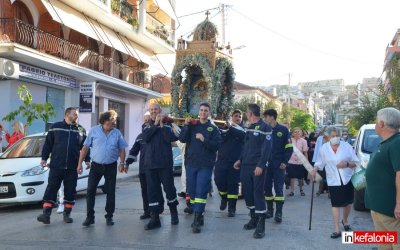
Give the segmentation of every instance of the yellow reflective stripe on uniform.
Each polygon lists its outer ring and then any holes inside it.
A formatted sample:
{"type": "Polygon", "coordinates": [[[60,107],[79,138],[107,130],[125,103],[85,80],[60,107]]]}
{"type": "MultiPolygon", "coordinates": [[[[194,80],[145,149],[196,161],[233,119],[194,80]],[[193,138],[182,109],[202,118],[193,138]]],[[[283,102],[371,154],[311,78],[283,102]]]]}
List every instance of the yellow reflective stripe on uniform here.
{"type": "Polygon", "coordinates": [[[277,196],[275,197],[275,201],[284,201],[285,199],[285,197],[281,197],[277,196]]]}
{"type": "Polygon", "coordinates": [[[273,196],[270,197],[266,196],[265,195],[265,200],[268,201],[274,200],[275,197],[273,196]]]}
{"type": "Polygon", "coordinates": [[[285,147],[285,149],[290,148],[294,147],[293,146],[292,144],[286,144],[285,147]]]}
{"type": "Polygon", "coordinates": [[[192,204],[196,203],[195,202],[195,200],[191,199],[190,202],[192,204]]]}
{"type": "Polygon", "coordinates": [[[197,198],[196,197],[194,202],[197,203],[206,204],[206,199],[197,198]]]}
{"type": "Polygon", "coordinates": [[[229,199],[238,199],[238,195],[234,195],[228,194],[227,197],[229,199]]]}
{"type": "Polygon", "coordinates": [[[225,192],[221,192],[220,190],[219,194],[222,195],[227,195],[229,193],[225,192]]]}

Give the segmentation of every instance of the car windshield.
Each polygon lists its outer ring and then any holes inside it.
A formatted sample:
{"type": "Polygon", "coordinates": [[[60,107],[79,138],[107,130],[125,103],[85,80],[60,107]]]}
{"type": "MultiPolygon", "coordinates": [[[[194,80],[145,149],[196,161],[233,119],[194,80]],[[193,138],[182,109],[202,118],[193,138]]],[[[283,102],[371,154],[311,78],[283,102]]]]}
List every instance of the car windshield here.
{"type": "Polygon", "coordinates": [[[362,145],[361,149],[363,153],[371,154],[377,150],[379,145],[382,140],[382,138],[378,135],[376,133],[374,129],[368,129],[364,131],[364,136],[362,145]]]}
{"type": "Polygon", "coordinates": [[[24,138],[17,142],[10,148],[3,153],[0,158],[3,159],[18,158],[22,158],[41,157],[41,154],[43,146],[45,141],[45,137],[43,136],[39,136],[35,137],[28,137],[24,138]]]}

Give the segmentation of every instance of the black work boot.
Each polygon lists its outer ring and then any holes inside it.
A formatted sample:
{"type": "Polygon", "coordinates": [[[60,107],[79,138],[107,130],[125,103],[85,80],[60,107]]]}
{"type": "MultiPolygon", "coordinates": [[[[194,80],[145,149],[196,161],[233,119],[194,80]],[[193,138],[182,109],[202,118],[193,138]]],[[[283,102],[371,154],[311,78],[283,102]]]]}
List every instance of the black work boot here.
{"type": "Polygon", "coordinates": [[[144,211],[144,215],[143,213],[140,217],[140,220],[142,220],[146,219],[151,218],[150,213],[149,211],[144,211]]]}
{"type": "Polygon", "coordinates": [[[267,206],[266,219],[272,218],[274,213],[274,209],[273,202],[272,200],[268,200],[267,202],[266,200],[267,206]]]}
{"type": "Polygon", "coordinates": [[[109,216],[105,216],[106,220],[107,227],[108,226],[112,226],[116,223],[113,221],[113,217],[109,216]]]}
{"type": "Polygon", "coordinates": [[[236,204],[237,200],[235,199],[229,199],[228,202],[228,217],[235,217],[236,209],[236,204]]]}
{"type": "Polygon", "coordinates": [[[250,214],[251,218],[249,222],[248,223],[244,225],[244,229],[247,230],[251,230],[256,228],[257,224],[257,219],[255,213],[255,209],[250,209],[250,214]]]}
{"type": "Polygon", "coordinates": [[[200,233],[201,231],[201,223],[202,213],[195,212],[194,221],[191,225],[192,229],[192,232],[195,233],[200,233]]]}
{"type": "Polygon", "coordinates": [[[184,213],[191,214],[193,214],[193,210],[192,205],[190,201],[190,198],[189,200],[187,196],[186,201],[186,205],[188,206],[184,209],[184,213]]]}
{"type": "Polygon", "coordinates": [[[225,195],[221,195],[220,211],[224,211],[226,209],[228,200],[227,201],[227,196],[225,195]]]}
{"type": "Polygon", "coordinates": [[[71,219],[70,217],[70,213],[71,215],[72,208],[64,208],[63,215],[63,221],[66,223],[72,223],[73,221],[72,217],[71,219]]]}
{"type": "Polygon", "coordinates": [[[200,226],[204,226],[204,214],[202,213],[200,213],[199,220],[200,226]]]}
{"type": "Polygon", "coordinates": [[[86,217],[85,221],[82,223],[82,226],[89,227],[87,226],[91,226],[90,225],[95,223],[94,218],[95,217],[86,217]]]}
{"type": "Polygon", "coordinates": [[[145,227],[145,230],[151,230],[156,228],[160,228],[161,226],[160,217],[159,219],[159,214],[157,213],[151,212],[151,218],[149,222],[145,227]]]}
{"type": "Polygon", "coordinates": [[[43,213],[38,216],[37,219],[38,221],[43,223],[44,224],[50,224],[50,216],[52,211],[52,207],[44,207],[43,209],[43,213]]]}
{"type": "Polygon", "coordinates": [[[256,229],[253,235],[253,237],[259,239],[264,237],[265,235],[265,214],[258,214],[257,217],[257,224],[256,229]]]}
{"type": "Polygon", "coordinates": [[[282,222],[282,213],[283,203],[285,202],[280,201],[276,201],[276,208],[275,219],[274,217],[275,222],[280,223],[282,222]]]}
{"type": "Polygon", "coordinates": [[[172,205],[171,207],[170,205],[171,220],[171,224],[174,225],[178,225],[179,223],[179,219],[178,214],[177,207],[176,205],[172,205]]]}

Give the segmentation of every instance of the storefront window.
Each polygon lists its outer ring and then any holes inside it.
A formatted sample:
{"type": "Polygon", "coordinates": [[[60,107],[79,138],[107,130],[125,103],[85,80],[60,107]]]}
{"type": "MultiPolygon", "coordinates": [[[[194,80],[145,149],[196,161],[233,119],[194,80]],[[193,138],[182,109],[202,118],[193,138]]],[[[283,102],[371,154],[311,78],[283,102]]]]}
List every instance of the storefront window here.
{"type": "Polygon", "coordinates": [[[51,117],[46,125],[46,131],[47,131],[50,125],[55,122],[61,121],[64,119],[65,103],[65,91],[61,89],[54,88],[48,87],[47,89],[46,96],[46,100],[47,102],[52,104],[54,108],[56,115],[55,117],[51,117]]]}
{"type": "Polygon", "coordinates": [[[116,111],[118,115],[117,120],[117,126],[116,126],[121,132],[124,135],[125,114],[125,104],[117,102],[111,101],[109,101],[108,106],[109,110],[111,110],[111,109],[116,111]]]}

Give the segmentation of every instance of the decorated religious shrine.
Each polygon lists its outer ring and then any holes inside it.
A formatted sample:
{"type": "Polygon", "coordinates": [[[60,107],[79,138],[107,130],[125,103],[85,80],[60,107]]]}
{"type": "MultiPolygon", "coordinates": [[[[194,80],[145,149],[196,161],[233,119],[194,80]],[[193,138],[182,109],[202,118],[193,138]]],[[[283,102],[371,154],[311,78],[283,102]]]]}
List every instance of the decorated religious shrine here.
{"type": "Polygon", "coordinates": [[[193,33],[193,41],[187,41],[183,39],[178,39],[176,55],[176,63],[172,72],[172,87],[171,94],[172,102],[171,113],[176,117],[183,117],[198,114],[199,110],[200,104],[204,102],[209,102],[211,106],[211,110],[212,118],[225,121],[232,111],[233,103],[233,95],[234,71],[232,63],[232,50],[229,44],[219,46],[217,40],[218,30],[215,24],[209,21],[208,17],[196,27],[193,33]]]}

